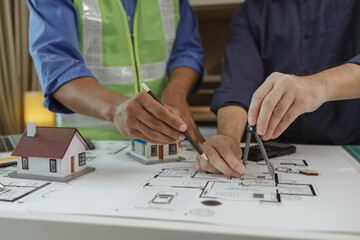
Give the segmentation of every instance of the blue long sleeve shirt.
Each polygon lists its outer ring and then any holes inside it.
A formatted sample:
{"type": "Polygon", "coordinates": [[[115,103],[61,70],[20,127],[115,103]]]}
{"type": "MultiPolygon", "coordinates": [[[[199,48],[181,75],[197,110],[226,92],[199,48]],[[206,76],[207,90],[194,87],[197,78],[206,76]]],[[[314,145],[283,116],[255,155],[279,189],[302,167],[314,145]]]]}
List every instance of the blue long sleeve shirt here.
{"type": "MultiPolygon", "coordinates": [[[[298,75],[309,75],[336,66],[347,63],[353,63],[360,64],[360,1],[354,0],[328,0],[324,1],[314,0],[273,1],[269,0],[254,1],[248,0],[238,8],[232,20],[229,39],[226,46],[226,56],[223,69],[221,86],[215,92],[211,108],[215,112],[221,107],[229,105],[238,105],[247,110],[250,104],[252,96],[256,90],[273,71],[298,75]]],[[[307,113],[298,117],[282,135],[278,140],[296,143],[343,144],[360,143],[360,99],[328,102],[312,113],[307,113]]]]}
{"type": "MultiPolygon", "coordinates": [[[[65,83],[74,79],[87,76],[94,77],[90,70],[86,66],[83,58],[77,47],[78,35],[77,12],[71,0],[26,0],[30,11],[29,38],[30,54],[32,55],[43,91],[45,99],[43,106],[54,112],[63,113],[71,113],[73,112],[51,97],[52,93],[65,83]]],[[[187,0],[180,0],[180,20],[174,45],[173,50],[168,62],[168,71],[170,72],[179,67],[190,67],[202,75],[204,58],[200,38],[198,32],[198,25],[196,16],[187,0]]],[[[137,0],[121,0],[129,20],[130,31],[132,31],[134,13],[136,6],[137,0]]],[[[198,88],[201,82],[201,77],[194,89],[198,88]]]]}

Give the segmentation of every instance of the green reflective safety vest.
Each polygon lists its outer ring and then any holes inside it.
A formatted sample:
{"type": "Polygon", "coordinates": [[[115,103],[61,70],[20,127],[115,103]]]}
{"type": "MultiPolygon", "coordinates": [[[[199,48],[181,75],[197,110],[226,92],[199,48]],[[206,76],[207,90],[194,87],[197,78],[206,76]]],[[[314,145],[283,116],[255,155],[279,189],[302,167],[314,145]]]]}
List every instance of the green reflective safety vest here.
{"type": "MultiPolygon", "coordinates": [[[[120,0],[73,0],[78,14],[78,47],[84,58],[85,64],[103,86],[121,94],[131,97],[141,91],[141,83],[145,82],[156,95],[160,96],[166,85],[166,75],[167,63],[173,47],[180,17],[178,0],[137,0],[133,23],[133,35],[131,36],[126,13],[120,0]]],[[[76,127],[85,138],[114,140],[125,139],[117,130],[112,123],[96,119],[79,114],[56,114],[57,126],[66,127],[76,127]]]]}

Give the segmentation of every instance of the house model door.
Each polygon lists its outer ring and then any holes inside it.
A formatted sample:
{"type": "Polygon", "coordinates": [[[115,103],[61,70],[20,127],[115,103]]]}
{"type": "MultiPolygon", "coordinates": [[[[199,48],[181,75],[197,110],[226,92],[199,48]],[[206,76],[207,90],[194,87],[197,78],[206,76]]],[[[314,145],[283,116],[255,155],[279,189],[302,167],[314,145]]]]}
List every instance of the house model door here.
{"type": "Polygon", "coordinates": [[[72,156],[71,159],[71,173],[74,173],[75,171],[74,158],[74,156],[72,156]]]}
{"type": "Polygon", "coordinates": [[[159,145],[158,154],[159,159],[163,159],[163,145],[159,145]]]}

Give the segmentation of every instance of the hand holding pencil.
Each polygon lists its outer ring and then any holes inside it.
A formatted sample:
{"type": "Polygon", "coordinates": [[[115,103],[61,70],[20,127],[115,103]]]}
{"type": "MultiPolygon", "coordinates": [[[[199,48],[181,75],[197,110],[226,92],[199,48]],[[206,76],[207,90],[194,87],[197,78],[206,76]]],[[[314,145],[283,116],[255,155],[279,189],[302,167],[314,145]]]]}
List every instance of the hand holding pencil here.
{"type": "Polygon", "coordinates": [[[127,99],[118,105],[118,106],[114,111],[113,123],[124,136],[128,138],[141,139],[145,141],[157,144],[167,144],[173,142],[178,142],[185,139],[185,137],[181,132],[187,131],[187,124],[181,119],[180,114],[177,109],[167,106],[165,107],[153,99],[148,93],[141,92],[127,99]]]}
{"type": "MultiPolygon", "coordinates": [[[[206,155],[202,150],[191,137],[187,132],[186,130],[180,130],[181,134],[182,133],[192,146],[202,158],[208,161],[208,159],[206,155]]],[[[145,83],[142,83],[141,85],[144,90],[154,99],[159,103],[164,106],[163,104],[150,89],[145,83]]]]}

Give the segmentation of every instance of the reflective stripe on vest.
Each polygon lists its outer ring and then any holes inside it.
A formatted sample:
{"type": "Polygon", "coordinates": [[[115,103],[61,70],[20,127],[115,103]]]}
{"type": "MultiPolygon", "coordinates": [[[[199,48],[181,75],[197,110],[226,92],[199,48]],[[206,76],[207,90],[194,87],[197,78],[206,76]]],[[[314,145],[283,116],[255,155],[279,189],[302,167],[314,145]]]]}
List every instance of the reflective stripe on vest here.
{"type": "MultiPolygon", "coordinates": [[[[155,94],[160,95],[166,84],[166,75],[167,63],[173,47],[180,17],[178,0],[138,0],[135,12],[133,26],[133,38],[131,37],[126,14],[120,0],[75,0],[74,3],[78,13],[79,37],[78,46],[83,55],[86,65],[102,85],[119,93],[130,97],[141,91],[140,86],[142,82],[146,82],[155,94]]],[[[57,114],[58,125],[103,129],[115,129],[110,123],[77,114],[57,114]]]]}

